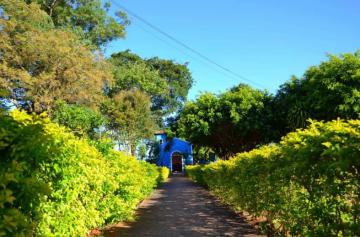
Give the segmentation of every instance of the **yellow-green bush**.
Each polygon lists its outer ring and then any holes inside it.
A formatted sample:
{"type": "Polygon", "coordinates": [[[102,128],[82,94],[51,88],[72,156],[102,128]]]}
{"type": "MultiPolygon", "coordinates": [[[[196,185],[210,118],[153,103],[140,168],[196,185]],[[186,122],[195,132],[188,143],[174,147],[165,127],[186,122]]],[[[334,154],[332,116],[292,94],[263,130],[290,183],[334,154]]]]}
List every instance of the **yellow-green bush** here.
{"type": "Polygon", "coordinates": [[[216,162],[202,167],[196,166],[187,168],[188,176],[198,182],[206,186],[224,201],[231,205],[236,209],[246,211],[255,216],[265,216],[268,221],[268,231],[299,236],[360,236],[359,218],[360,208],[359,204],[360,132],[360,120],[343,121],[338,120],[326,123],[313,121],[310,126],[306,129],[290,133],[281,140],[280,144],[267,146],[244,153],[240,153],[230,160],[216,162]]]}
{"type": "Polygon", "coordinates": [[[159,176],[158,177],[158,182],[164,182],[168,179],[170,172],[170,170],[166,167],[158,167],[159,176]]]}
{"type": "Polygon", "coordinates": [[[143,162],[138,161],[134,158],[115,151],[111,151],[103,154],[85,140],[77,138],[63,127],[50,122],[45,115],[35,115],[31,116],[19,111],[13,111],[10,116],[0,115],[0,236],[84,236],[90,229],[115,221],[127,220],[131,217],[136,206],[156,185],[160,174],[156,166],[143,162]]]}

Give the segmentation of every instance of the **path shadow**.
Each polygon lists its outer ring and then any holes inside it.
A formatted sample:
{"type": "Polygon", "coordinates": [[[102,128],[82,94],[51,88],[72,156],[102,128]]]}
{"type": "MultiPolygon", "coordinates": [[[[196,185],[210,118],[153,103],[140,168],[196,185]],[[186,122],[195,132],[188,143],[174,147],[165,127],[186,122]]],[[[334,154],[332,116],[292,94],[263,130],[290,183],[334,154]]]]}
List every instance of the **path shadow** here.
{"type": "Polygon", "coordinates": [[[164,237],[173,237],[230,236],[258,236],[257,231],[240,216],[221,204],[204,189],[190,181],[181,174],[173,174],[169,181],[156,190],[152,196],[141,204],[137,212],[137,221],[128,223],[122,223],[113,226],[105,231],[105,236],[110,237],[155,237],[159,236],[164,237]]]}

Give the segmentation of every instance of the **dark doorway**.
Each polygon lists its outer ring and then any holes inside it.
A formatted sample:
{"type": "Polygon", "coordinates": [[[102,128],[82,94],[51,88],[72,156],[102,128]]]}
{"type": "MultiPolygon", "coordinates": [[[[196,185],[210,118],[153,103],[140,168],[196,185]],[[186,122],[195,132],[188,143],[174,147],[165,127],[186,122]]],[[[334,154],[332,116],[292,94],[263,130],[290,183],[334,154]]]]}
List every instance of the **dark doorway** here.
{"type": "Polygon", "coordinates": [[[181,154],[177,152],[175,152],[174,154],[173,152],[172,159],[172,172],[182,172],[182,154],[181,154]]]}

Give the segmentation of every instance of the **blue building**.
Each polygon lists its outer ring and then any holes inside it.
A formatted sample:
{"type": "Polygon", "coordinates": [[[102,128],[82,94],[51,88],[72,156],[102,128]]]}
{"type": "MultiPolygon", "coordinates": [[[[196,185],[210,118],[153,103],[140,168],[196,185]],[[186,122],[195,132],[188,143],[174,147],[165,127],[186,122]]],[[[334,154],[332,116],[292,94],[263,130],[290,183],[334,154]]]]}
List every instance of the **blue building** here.
{"type": "Polygon", "coordinates": [[[160,151],[159,158],[157,164],[159,166],[164,166],[169,168],[173,172],[183,172],[185,168],[185,165],[193,165],[192,148],[192,144],[188,142],[175,137],[168,140],[167,137],[166,132],[160,131],[155,133],[156,137],[160,144],[160,151]]]}

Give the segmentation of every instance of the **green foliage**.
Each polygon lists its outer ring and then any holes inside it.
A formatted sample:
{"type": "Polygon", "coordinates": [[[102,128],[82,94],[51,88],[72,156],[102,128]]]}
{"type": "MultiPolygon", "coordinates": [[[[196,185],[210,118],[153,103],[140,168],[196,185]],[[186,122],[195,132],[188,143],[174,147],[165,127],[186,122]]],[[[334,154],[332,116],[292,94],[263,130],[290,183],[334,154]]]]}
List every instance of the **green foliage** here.
{"type": "Polygon", "coordinates": [[[166,115],[177,111],[182,108],[184,104],[187,100],[187,96],[189,91],[193,84],[193,79],[189,70],[187,67],[187,63],[183,64],[179,64],[171,60],[164,60],[157,57],[146,60],[147,64],[159,72],[160,77],[165,79],[168,86],[168,93],[160,95],[154,95],[152,99],[152,110],[161,110],[166,115]]]}
{"type": "Polygon", "coordinates": [[[37,165],[32,165],[28,160],[40,161],[45,159],[44,154],[37,152],[45,147],[41,146],[30,147],[30,144],[39,144],[40,141],[48,141],[48,136],[44,133],[42,124],[34,124],[31,126],[24,126],[9,116],[2,114],[0,118],[0,154],[1,152],[0,166],[0,236],[31,236],[36,226],[36,222],[31,220],[40,214],[31,207],[38,205],[43,200],[45,195],[50,193],[50,188],[45,181],[36,179],[35,169],[41,168],[37,165]],[[31,148],[26,150],[26,144],[31,148]]]}
{"type": "Polygon", "coordinates": [[[136,148],[141,139],[149,138],[153,136],[153,131],[155,130],[156,126],[154,117],[150,109],[150,100],[148,96],[139,90],[131,90],[129,91],[121,91],[111,97],[103,107],[103,112],[108,116],[110,129],[116,132],[114,135],[116,140],[120,141],[123,145],[128,147],[131,154],[135,155],[136,148]]]}
{"type": "Polygon", "coordinates": [[[208,147],[223,157],[227,157],[238,152],[250,150],[256,146],[271,141],[272,137],[272,131],[270,127],[270,121],[272,113],[267,105],[270,104],[271,98],[267,93],[262,91],[253,89],[249,86],[243,85],[233,88],[229,91],[217,96],[210,93],[204,93],[194,102],[187,103],[181,112],[177,124],[177,133],[197,146],[203,146],[208,147]]]}
{"type": "Polygon", "coordinates": [[[293,76],[291,80],[282,85],[275,97],[261,91],[255,90],[248,86],[241,85],[217,96],[210,93],[203,93],[196,101],[187,103],[177,119],[173,121],[172,128],[179,135],[192,142],[195,146],[211,148],[219,155],[225,158],[238,152],[247,151],[260,145],[280,140],[281,137],[297,128],[305,128],[308,118],[329,121],[336,118],[351,119],[360,119],[360,53],[353,54],[343,54],[339,56],[330,55],[328,60],[323,62],[318,66],[310,67],[301,79],[293,76]]]}
{"type": "Polygon", "coordinates": [[[112,78],[106,62],[99,55],[95,55],[89,48],[84,46],[77,36],[65,29],[55,29],[48,15],[40,9],[38,5],[33,3],[29,5],[19,0],[1,0],[0,6],[4,11],[5,17],[0,18],[0,24],[2,28],[0,35],[0,90],[7,92],[3,98],[9,100],[16,105],[31,111],[39,112],[46,111],[52,112],[56,100],[62,100],[68,103],[73,103],[95,107],[99,104],[103,97],[103,86],[105,81],[111,82],[112,78]]]}
{"type": "Polygon", "coordinates": [[[146,144],[148,152],[148,157],[147,155],[146,161],[153,164],[156,164],[159,158],[160,152],[160,143],[154,139],[149,139],[146,144]]]}
{"type": "Polygon", "coordinates": [[[104,188],[106,191],[102,201],[99,203],[101,215],[105,215],[106,219],[105,218],[106,223],[110,223],[132,219],[135,210],[140,201],[152,192],[153,189],[157,184],[160,174],[156,166],[142,161],[139,161],[134,158],[115,151],[110,151],[109,154],[105,157],[110,167],[105,176],[108,179],[104,188]]]}
{"type": "Polygon", "coordinates": [[[111,222],[131,219],[135,207],[144,197],[150,193],[159,180],[160,174],[156,166],[143,162],[119,152],[107,150],[106,152],[101,153],[84,139],[77,138],[65,128],[51,122],[44,114],[31,116],[15,110],[10,115],[1,115],[0,120],[0,231],[0,236],[84,236],[91,228],[98,227],[111,222]]]}
{"type": "MultiPolygon", "coordinates": [[[[160,95],[168,93],[167,85],[165,80],[160,77],[159,73],[151,68],[143,61],[139,61],[132,64],[126,64],[115,67],[114,72],[114,77],[116,81],[115,87],[111,89],[115,92],[122,90],[130,90],[136,88],[143,91],[149,95],[160,95]]],[[[114,61],[113,57],[111,61],[114,61]]]]}
{"type": "Polygon", "coordinates": [[[95,138],[95,129],[105,125],[106,120],[101,114],[94,111],[88,108],[82,106],[74,105],[70,105],[63,102],[57,102],[56,105],[55,110],[52,115],[53,121],[60,124],[65,126],[71,129],[73,133],[79,136],[87,136],[91,138],[95,138]]]}
{"type": "Polygon", "coordinates": [[[344,121],[338,120],[325,123],[312,121],[306,129],[290,133],[277,145],[266,146],[245,153],[241,153],[227,161],[220,161],[204,166],[187,167],[187,174],[196,181],[208,187],[224,201],[232,205],[235,209],[245,211],[255,216],[263,216],[267,217],[269,234],[277,232],[283,235],[289,234],[297,236],[356,236],[360,235],[359,216],[360,205],[359,194],[359,174],[360,120],[354,120],[344,121]]]}
{"type": "Polygon", "coordinates": [[[277,118],[280,124],[279,129],[283,128],[282,135],[297,128],[302,128],[306,126],[306,120],[309,118],[328,121],[339,117],[346,119],[356,119],[360,118],[360,53],[351,54],[343,54],[338,57],[334,55],[329,55],[329,60],[323,62],[318,66],[313,66],[308,69],[300,79],[293,76],[291,80],[281,86],[275,98],[276,110],[277,118]]]}
{"type": "Polygon", "coordinates": [[[168,179],[170,172],[170,170],[166,167],[158,167],[159,173],[158,182],[160,183],[164,182],[168,179]]]}
{"type": "Polygon", "coordinates": [[[114,75],[116,82],[116,84],[113,90],[127,90],[133,88],[137,88],[148,94],[151,98],[152,106],[152,110],[157,112],[161,116],[168,115],[180,109],[187,98],[187,94],[193,83],[192,77],[186,64],[179,64],[171,60],[165,60],[157,58],[143,59],[127,50],[127,51],[112,54],[109,60],[114,66],[114,75]]]}
{"type": "Polygon", "coordinates": [[[211,148],[206,147],[202,147],[194,146],[193,149],[193,160],[194,164],[204,164],[208,163],[213,162],[216,160],[216,155],[212,150],[211,148]]]}
{"type": "Polygon", "coordinates": [[[124,12],[120,11],[116,12],[117,19],[107,15],[108,10],[110,7],[110,1],[105,1],[105,5],[102,0],[75,0],[71,1],[61,0],[24,0],[28,3],[36,3],[40,5],[41,9],[45,11],[51,18],[57,28],[69,28],[80,36],[86,43],[98,47],[103,46],[107,43],[115,39],[121,38],[125,36],[125,28],[129,23],[127,16],[124,12]]]}
{"type": "Polygon", "coordinates": [[[90,139],[88,140],[89,144],[93,146],[100,152],[104,155],[106,155],[110,153],[113,149],[115,145],[113,141],[109,138],[105,137],[101,137],[101,138],[93,140],[90,139]]]}

